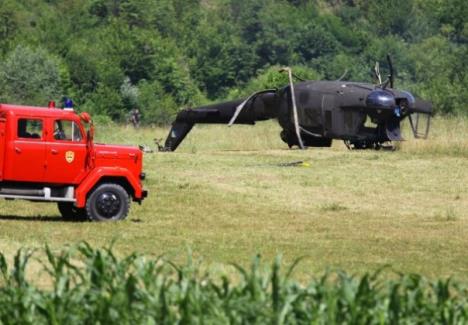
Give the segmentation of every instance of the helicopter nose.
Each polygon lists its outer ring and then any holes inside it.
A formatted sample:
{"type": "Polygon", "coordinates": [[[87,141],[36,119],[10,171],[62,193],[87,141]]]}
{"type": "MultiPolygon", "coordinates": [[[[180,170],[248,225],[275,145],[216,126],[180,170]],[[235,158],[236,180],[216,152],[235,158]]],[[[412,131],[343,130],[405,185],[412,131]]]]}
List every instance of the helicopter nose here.
{"type": "Polygon", "coordinates": [[[394,95],[386,91],[382,90],[373,90],[368,96],[366,100],[366,106],[369,108],[383,110],[394,110],[394,109],[397,105],[396,106],[396,101],[394,95]]]}

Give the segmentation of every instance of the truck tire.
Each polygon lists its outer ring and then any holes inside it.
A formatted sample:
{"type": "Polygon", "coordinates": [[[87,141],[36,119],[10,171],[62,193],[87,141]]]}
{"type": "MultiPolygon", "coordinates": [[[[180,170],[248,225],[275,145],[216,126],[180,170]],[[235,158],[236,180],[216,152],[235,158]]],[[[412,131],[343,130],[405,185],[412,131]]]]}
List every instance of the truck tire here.
{"type": "Polygon", "coordinates": [[[123,187],[114,183],[102,183],[92,191],[86,203],[86,207],[85,207],[88,218],[93,221],[116,221],[125,219],[128,213],[130,204],[129,195],[123,187]]]}
{"type": "Polygon", "coordinates": [[[63,219],[69,221],[82,221],[87,220],[87,214],[85,209],[83,208],[79,208],[75,207],[74,203],[70,202],[58,202],[58,209],[63,219]]]}

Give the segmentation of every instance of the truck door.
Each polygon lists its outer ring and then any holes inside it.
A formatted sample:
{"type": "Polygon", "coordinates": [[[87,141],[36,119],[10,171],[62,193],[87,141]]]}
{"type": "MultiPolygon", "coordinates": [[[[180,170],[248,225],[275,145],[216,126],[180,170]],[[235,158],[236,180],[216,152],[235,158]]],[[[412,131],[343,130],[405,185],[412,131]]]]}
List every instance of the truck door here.
{"type": "Polygon", "coordinates": [[[47,150],[46,159],[47,165],[45,177],[45,182],[49,183],[70,184],[75,184],[79,183],[86,172],[86,157],[87,151],[85,138],[82,130],[79,124],[71,120],[59,119],[53,121],[53,132],[50,132],[47,144],[47,150]]]}
{"type": "Polygon", "coordinates": [[[3,180],[37,182],[42,182],[45,174],[45,136],[43,130],[44,120],[36,118],[25,118],[19,117],[16,122],[16,127],[11,136],[12,140],[8,142],[6,150],[5,160],[4,164],[5,170],[3,180]]]}

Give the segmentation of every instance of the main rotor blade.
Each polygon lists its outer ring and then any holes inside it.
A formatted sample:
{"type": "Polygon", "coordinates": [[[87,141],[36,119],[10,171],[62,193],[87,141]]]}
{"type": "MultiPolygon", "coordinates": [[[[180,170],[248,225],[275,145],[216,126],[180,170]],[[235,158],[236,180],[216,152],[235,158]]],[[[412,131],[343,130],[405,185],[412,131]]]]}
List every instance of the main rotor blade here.
{"type": "Polygon", "coordinates": [[[390,54],[387,54],[387,59],[389,67],[390,73],[389,71],[389,76],[388,76],[390,84],[390,88],[393,88],[394,86],[394,71],[392,61],[390,54]]]}
{"type": "Polygon", "coordinates": [[[293,107],[293,116],[295,131],[298,141],[300,149],[304,150],[306,148],[305,147],[302,140],[300,127],[299,123],[298,116],[296,101],[294,87],[292,71],[292,69],[288,67],[287,67],[283,70],[288,72],[289,82],[291,94],[291,98],[293,107]]]}
{"type": "Polygon", "coordinates": [[[267,89],[265,90],[264,90],[256,92],[249,96],[249,97],[236,107],[236,109],[231,119],[228,124],[229,127],[233,125],[241,112],[245,107],[248,102],[252,100],[256,97],[261,94],[266,93],[276,92],[278,90],[274,89],[267,89]]]}

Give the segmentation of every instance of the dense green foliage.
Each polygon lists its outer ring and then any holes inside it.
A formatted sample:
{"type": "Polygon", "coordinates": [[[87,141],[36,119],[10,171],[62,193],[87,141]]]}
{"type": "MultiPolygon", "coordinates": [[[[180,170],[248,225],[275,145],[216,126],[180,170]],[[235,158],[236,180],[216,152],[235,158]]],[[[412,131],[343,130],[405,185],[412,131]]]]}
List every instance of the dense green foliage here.
{"type": "Polygon", "coordinates": [[[372,81],[371,68],[377,59],[386,70],[384,59],[387,52],[393,54],[397,72],[397,86],[413,91],[418,95],[433,102],[437,113],[467,113],[467,81],[468,2],[463,0],[257,0],[37,0],[33,1],[0,0],[0,101],[44,105],[48,99],[60,100],[64,96],[72,97],[82,109],[121,121],[136,104],[142,111],[145,122],[167,123],[179,108],[246,94],[255,85],[272,86],[264,83],[279,65],[296,66],[308,76],[335,79],[348,70],[346,80],[372,81]]]}
{"type": "Polygon", "coordinates": [[[283,324],[287,323],[322,324],[379,324],[418,323],[462,324],[468,321],[468,293],[466,288],[450,280],[440,280],[432,282],[418,275],[400,275],[394,280],[383,280],[379,273],[351,276],[343,272],[328,273],[303,285],[291,279],[291,274],[298,260],[285,272],[281,272],[281,263],[278,257],[269,270],[256,257],[249,270],[235,264],[238,280],[233,280],[225,275],[216,276],[203,271],[190,260],[185,266],[179,266],[163,259],[149,260],[135,254],[122,258],[116,257],[111,249],[94,249],[87,244],[82,244],[75,248],[54,252],[46,248],[46,257],[38,260],[43,266],[43,278],[48,285],[42,286],[28,280],[28,271],[32,255],[30,251],[20,250],[15,256],[13,266],[8,265],[4,256],[0,254],[0,322],[7,324],[13,323],[30,324],[108,324],[112,323],[127,324],[183,323],[188,324],[283,324]]]}

